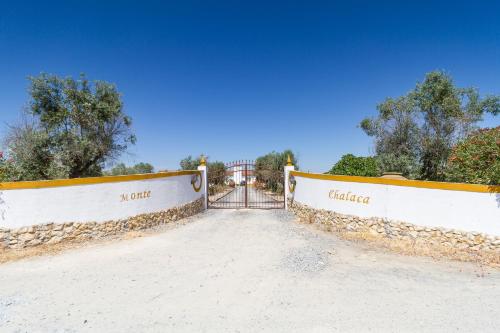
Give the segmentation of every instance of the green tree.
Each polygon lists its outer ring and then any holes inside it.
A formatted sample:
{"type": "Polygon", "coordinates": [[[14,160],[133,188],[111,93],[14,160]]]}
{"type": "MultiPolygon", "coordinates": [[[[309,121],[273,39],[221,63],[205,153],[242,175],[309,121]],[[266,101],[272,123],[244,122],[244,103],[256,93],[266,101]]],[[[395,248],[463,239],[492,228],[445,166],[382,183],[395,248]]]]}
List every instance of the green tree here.
{"type": "Polygon", "coordinates": [[[494,96],[480,97],[476,88],[459,88],[455,86],[451,77],[442,71],[435,71],[427,74],[424,81],[420,83],[410,92],[406,95],[395,99],[389,98],[378,106],[378,117],[371,119],[364,119],[360,124],[362,129],[370,136],[375,137],[375,150],[382,171],[401,171],[406,177],[432,180],[444,180],[446,165],[452,146],[472,132],[485,113],[496,115],[500,112],[500,97],[494,96]]]}
{"type": "Polygon", "coordinates": [[[496,185],[500,184],[500,126],[490,129],[482,129],[475,132],[455,146],[453,148],[449,158],[446,170],[446,176],[447,180],[457,182],[477,183],[481,184],[496,185]]]}
{"type": "Polygon", "coordinates": [[[182,170],[197,170],[197,169],[201,162],[201,154],[199,158],[194,158],[190,155],[180,161],[180,166],[182,170]]]}
{"type": "Polygon", "coordinates": [[[83,74],[78,81],[71,78],[60,78],[54,75],[42,74],[37,77],[30,77],[29,93],[31,98],[26,113],[32,123],[12,126],[6,140],[7,153],[15,171],[11,178],[17,180],[63,178],[71,178],[101,175],[104,164],[115,159],[131,144],[135,143],[135,137],[131,132],[131,120],[123,111],[123,104],[119,93],[114,85],[103,81],[89,82],[83,74]]]}
{"type": "Polygon", "coordinates": [[[223,162],[219,161],[214,161],[216,162],[208,162],[207,165],[207,169],[208,173],[207,175],[208,179],[208,183],[211,185],[224,185],[226,180],[226,170],[225,165],[223,162]]]}
{"type": "MultiPolygon", "coordinates": [[[[210,162],[208,157],[205,157],[207,168],[207,173],[208,183],[211,185],[224,185],[226,179],[225,166],[224,162],[218,161],[210,162]]],[[[201,163],[201,156],[206,156],[202,154],[199,158],[194,158],[190,155],[180,161],[180,166],[182,170],[196,170],[201,163]]]]}
{"type": "Polygon", "coordinates": [[[8,134],[4,139],[8,150],[8,158],[3,157],[0,162],[2,170],[2,177],[4,181],[34,180],[60,178],[66,178],[64,167],[54,162],[54,157],[51,148],[50,139],[47,133],[39,128],[35,120],[24,118],[20,125],[10,126],[8,134]]]}
{"type": "Polygon", "coordinates": [[[334,165],[328,173],[331,174],[341,175],[362,176],[375,177],[380,175],[378,168],[376,159],[373,157],[357,157],[352,154],[346,154],[334,165]]]}
{"type": "Polygon", "coordinates": [[[418,114],[415,103],[414,96],[411,94],[394,99],[389,97],[382,103],[377,106],[378,113],[378,117],[374,119],[364,119],[361,123],[361,128],[370,136],[375,137],[375,150],[377,162],[379,167],[382,172],[395,171],[403,173],[404,176],[411,178],[418,177],[419,147],[420,130],[417,124],[417,118],[418,114]]]}
{"type": "Polygon", "coordinates": [[[298,170],[297,160],[296,155],[290,150],[286,150],[280,153],[275,151],[259,157],[255,161],[255,165],[256,181],[265,185],[265,187],[275,192],[282,193],[284,189],[284,167],[287,163],[288,157],[290,157],[292,163],[298,170]]]}
{"type": "Polygon", "coordinates": [[[154,172],[154,168],[151,164],[142,162],[134,165],[135,166],[127,167],[124,163],[120,163],[113,167],[110,171],[104,173],[107,175],[120,175],[141,174],[152,173],[154,172]]]}

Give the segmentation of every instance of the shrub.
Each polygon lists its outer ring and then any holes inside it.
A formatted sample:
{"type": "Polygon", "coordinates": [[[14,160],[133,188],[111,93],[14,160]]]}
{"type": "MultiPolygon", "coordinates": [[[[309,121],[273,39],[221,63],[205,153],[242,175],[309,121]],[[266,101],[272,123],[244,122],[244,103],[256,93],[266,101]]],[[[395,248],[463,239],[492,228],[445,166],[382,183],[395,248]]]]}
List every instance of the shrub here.
{"type": "Polygon", "coordinates": [[[358,157],[351,154],[346,154],[336,163],[328,173],[331,174],[343,175],[360,176],[368,176],[375,177],[380,175],[377,165],[377,160],[373,157],[358,157]]]}
{"type": "Polygon", "coordinates": [[[220,193],[221,193],[225,190],[225,186],[221,184],[214,184],[209,186],[208,191],[209,195],[214,195],[220,193]]]}
{"type": "Polygon", "coordinates": [[[500,126],[490,129],[482,129],[475,132],[467,138],[453,147],[451,154],[448,160],[446,171],[446,179],[449,181],[473,183],[495,185],[500,184],[500,126]]]}

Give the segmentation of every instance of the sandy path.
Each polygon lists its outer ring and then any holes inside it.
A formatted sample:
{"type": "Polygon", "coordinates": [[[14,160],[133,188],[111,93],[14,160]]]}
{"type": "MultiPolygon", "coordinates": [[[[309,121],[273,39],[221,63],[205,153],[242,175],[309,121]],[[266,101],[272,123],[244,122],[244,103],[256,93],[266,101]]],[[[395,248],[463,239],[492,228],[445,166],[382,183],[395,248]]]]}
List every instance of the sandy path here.
{"type": "Polygon", "coordinates": [[[57,332],[89,331],[124,332],[154,331],[159,332],[249,332],[416,331],[463,331],[492,332],[500,326],[500,271],[488,270],[483,278],[477,274],[482,272],[474,265],[455,262],[435,262],[431,259],[406,257],[373,250],[297,224],[283,211],[213,210],[200,215],[194,222],[152,236],[70,250],[62,254],[36,258],[0,265],[0,332],[30,331],[57,332]]]}

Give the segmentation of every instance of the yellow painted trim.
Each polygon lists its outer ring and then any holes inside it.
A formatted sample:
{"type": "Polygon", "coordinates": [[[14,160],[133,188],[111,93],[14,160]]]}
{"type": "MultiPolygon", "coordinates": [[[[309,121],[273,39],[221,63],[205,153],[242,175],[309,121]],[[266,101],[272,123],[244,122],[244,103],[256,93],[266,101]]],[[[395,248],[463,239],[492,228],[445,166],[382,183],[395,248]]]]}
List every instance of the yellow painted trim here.
{"type": "Polygon", "coordinates": [[[201,174],[201,171],[191,170],[187,171],[183,171],[163,172],[147,174],[124,175],[118,176],[91,177],[85,178],[61,179],[54,180],[34,181],[5,182],[0,184],[0,191],[5,190],[28,189],[36,189],[54,187],[75,186],[118,182],[122,182],[142,180],[162,178],[186,175],[201,174]]]}
{"type": "Polygon", "coordinates": [[[383,178],[373,177],[347,176],[343,175],[316,174],[297,171],[290,171],[290,174],[299,177],[324,180],[348,182],[366,183],[399,186],[410,187],[445,190],[474,192],[487,193],[500,193],[500,185],[484,185],[460,183],[452,183],[428,181],[410,180],[399,180],[383,178]]]}

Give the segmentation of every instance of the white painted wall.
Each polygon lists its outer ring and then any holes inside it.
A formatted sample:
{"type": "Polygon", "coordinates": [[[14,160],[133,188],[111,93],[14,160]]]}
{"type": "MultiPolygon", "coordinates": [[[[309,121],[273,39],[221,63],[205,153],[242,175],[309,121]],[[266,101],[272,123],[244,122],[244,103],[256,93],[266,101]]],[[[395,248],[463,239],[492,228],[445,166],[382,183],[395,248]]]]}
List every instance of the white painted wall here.
{"type": "Polygon", "coordinates": [[[33,189],[5,190],[0,191],[0,228],[17,228],[32,225],[50,223],[81,222],[100,222],[125,218],[145,213],[157,212],[185,204],[201,197],[204,192],[203,187],[199,192],[195,192],[191,184],[192,174],[160,178],[96,184],[33,189]],[[143,193],[150,191],[150,197],[132,200],[132,193],[143,193]],[[122,194],[128,194],[128,201],[122,201],[122,194]]]}
{"type": "Polygon", "coordinates": [[[473,231],[485,233],[495,236],[500,236],[500,193],[485,193],[409,187],[314,179],[295,176],[297,183],[294,195],[294,200],[314,208],[333,211],[343,214],[355,215],[362,217],[377,217],[406,222],[422,226],[446,228],[472,232],[473,231]],[[331,199],[329,195],[331,190],[338,190],[343,193],[351,192],[351,194],[359,195],[370,198],[368,204],[331,199]]]}

